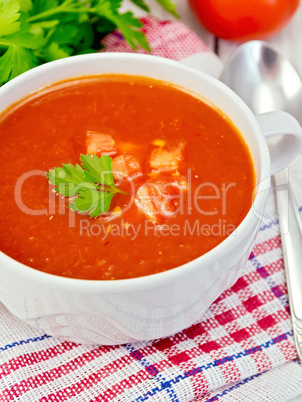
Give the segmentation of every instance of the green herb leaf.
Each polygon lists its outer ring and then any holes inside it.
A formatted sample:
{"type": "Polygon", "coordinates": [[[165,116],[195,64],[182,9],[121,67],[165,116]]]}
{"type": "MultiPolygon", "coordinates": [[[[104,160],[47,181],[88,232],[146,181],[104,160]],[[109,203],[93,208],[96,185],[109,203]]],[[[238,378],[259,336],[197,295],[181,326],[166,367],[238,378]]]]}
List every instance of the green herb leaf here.
{"type": "Polygon", "coordinates": [[[177,12],[175,3],[171,0],[156,0],[164,9],[174,16],[178,18],[179,18],[179,14],[177,12]]]}
{"type": "Polygon", "coordinates": [[[83,188],[96,189],[98,186],[94,183],[86,180],[84,175],[84,171],[81,166],[77,165],[73,166],[72,164],[63,164],[63,168],[57,168],[50,170],[47,176],[49,180],[49,182],[55,186],[55,191],[64,196],[69,197],[74,196],[80,193],[83,188]]]}
{"type": "Polygon", "coordinates": [[[135,50],[140,47],[148,51],[152,51],[147,40],[144,33],[137,28],[141,28],[143,24],[134,17],[132,13],[128,12],[127,13],[120,15],[118,20],[117,25],[124,37],[132,48],[135,50]]]}
{"type": "MultiPolygon", "coordinates": [[[[42,63],[78,54],[98,51],[102,46],[100,42],[103,37],[118,27],[125,39],[133,49],[142,48],[150,51],[150,47],[142,29],[142,23],[130,12],[120,13],[121,0],[0,0],[0,85],[20,74],[42,63]]],[[[163,7],[174,15],[177,15],[175,6],[172,0],[157,0],[163,7]]],[[[130,0],[135,4],[146,11],[150,10],[144,0],[130,0]]]]}
{"type": "Polygon", "coordinates": [[[59,3],[57,0],[34,0],[33,3],[33,15],[38,14],[51,9],[58,7],[59,3]]]}
{"type": "Polygon", "coordinates": [[[89,213],[91,218],[100,216],[102,214],[108,212],[114,193],[102,192],[96,190],[84,189],[80,191],[80,192],[77,198],[73,202],[69,204],[69,208],[76,212],[81,213],[89,213]]]}
{"type": "Polygon", "coordinates": [[[55,20],[50,20],[44,21],[37,23],[32,23],[31,26],[31,32],[34,33],[40,32],[44,30],[45,29],[50,29],[55,27],[61,22],[57,19],[53,19],[55,20]]]}
{"type": "Polygon", "coordinates": [[[104,16],[119,28],[122,34],[127,41],[133,49],[137,49],[139,45],[144,49],[150,51],[150,47],[146,38],[143,32],[138,29],[142,27],[142,23],[138,19],[134,17],[133,13],[127,12],[123,14],[119,14],[116,10],[120,7],[121,1],[119,0],[99,0],[97,6],[95,7],[97,12],[100,16],[104,16]]]}
{"type": "MultiPolygon", "coordinates": [[[[20,12],[20,5],[19,1],[0,0],[0,85],[22,73],[38,65],[39,65],[39,60],[32,50],[43,46],[44,41],[41,36],[32,34],[29,30],[30,26],[24,21],[24,17],[20,12]]],[[[24,2],[23,6],[27,6],[24,2]]]]}
{"type": "Polygon", "coordinates": [[[19,0],[20,8],[21,11],[27,13],[32,9],[33,5],[32,0],[19,0]]]}
{"type": "Polygon", "coordinates": [[[101,183],[107,186],[111,186],[115,184],[114,183],[112,172],[112,160],[109,156],[103,155],[100,158],[96,156],[86,155],[81,155],[81,160],[83,168],[87,170],[83,172],[86,179],[94,182],[101,183]]]}
{"type": "Polygon", "coordinates": [[[0,59],[0,85],[6,82],[24,72],[32,68],[37,66],[39,63],[37,57],[29,50],[22,47],[10,46],[0,59]]]}
{"type": "Polygon", "coordinates": [[[41,53],[41,57],[47,61],[51,61],[59,59],[65,58],[71,55],[72,51],[71,49],[67,50],[59,46],[59,44],[55,42],[51,42],[41,53]]]}
{"type": "Polygon", "coordinates": [[[20,30],[20,23],[19,19],[20,15],[20,4],[18,0],[0,0],[0,37],[3,36],[12,34],[20,30]]]}
{"type": "Polygon", "coordinates": [[[2,41],[7,44],[7,46],[19,47],[29,49],[39,49],[44,44],[44,40],[42,36],[40,35],[35,35],[31,33],[27,30],[26,29],[22,29],[17,33],[4,37],[2,41]]]}
{"type": "Polygon", "coordinates": [[[76,40],[77,40],[79,33],[79,29],[81,29],[78,24],[76,25],[73,23],[66,23],[64,24],[60,24],[55,31],[51,37],[51,40],[55,41],[58,45],[65,44],[69,44],[76,40]]]}
{"type": "Polygon", "coordinates": [[[137,6],[144,10],[144,11],[148,12],[150,11],[149,7],[145,2],[144,0],[131,0],[133,4],[134,3],[137,6]]]}
{"type": "Polygon", "coordinates": [[[96,207],[91,210],[90,213],[89,212],[91,218],[96,217],[97,217],[102,214],[108,212],[108,211],[110,207],[111,201],[114,195],[113,193],[98,193],[101,195],[97,205],[96,206],[96,207]]]}
{"type": "Polygon", "coordinates": [[[69,164],[63,164],[62,168],[57,167],[49,171],[47,175],[50,184],[54,185],[57,193],[66,197],[77,197],[67,206],[72,210],[81,214],[89,212],[90,217],[96,217],[109,211],[111,201],[115,193],[125,193],[114,185],[112,170],[112,159],[108,156],[103,155],[100,157],[88,155],[81,155],[82,166],[69,164]]]}

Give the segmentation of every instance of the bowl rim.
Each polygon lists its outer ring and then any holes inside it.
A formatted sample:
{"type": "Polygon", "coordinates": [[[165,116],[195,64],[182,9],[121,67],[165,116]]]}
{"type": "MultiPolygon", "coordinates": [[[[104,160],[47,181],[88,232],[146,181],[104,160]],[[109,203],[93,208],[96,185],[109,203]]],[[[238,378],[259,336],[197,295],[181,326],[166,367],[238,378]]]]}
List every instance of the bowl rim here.
{"type": "MultiPolygon", "coordinates": [[[[146,289],[164,285],[176,281],[184,275],[188,269],[196,273],[202,269],[202,265],[215,262],[215,254],[220,253],[225,255],[232,244],[233,248],[244,234],[249,232],[249,228],[255,218],[252,210],[262,211],[264,207],[269,188],[267,182],[270,178],[270,157],[267,144],[254,115],[242,99],[223,83],[209,75],[189,66],[182,64],[181,62],[153,55],[119,52],[115,53],[98,53],[73,56],[47,63],[32,69],[22,74],[0,87],[0,97],[8,91],[16,90],[24,82],[34,79],[38,75],[45,74],[52,69],[58,69],[63,66],[70,66],[84,59],[88,62],[100,59],[124,60],[129,58],[133,61],[160,64],[169,68],[178,68],[209,82],[213,86],[227,95],[233,103],[237,105],[248,120],[250,125],[254,132],[259,152],[260,172],[256,185],[258,189],[251,207],[244,219],[237,227],[234,232],[215,247],[203,255],[186,263],[166,271],[145,276],[125,279],[105,280],[96,280],[69,278],[56,275],[37,270],[17,261],[0,251],[0,272],[4,265],[12,270],[14,275],[29,279],[36,283],[42,283],[69,291],[79,291],[84,294],[94,290],[107,294],[128,292],[129,290],[146,289]]],[[[70,80],[81,76],[73,75],[71,69],[70,80]]],[[[50,81],[49,85],[60,82],[60,78],[56,81],[50,81]]],[[[32,94],[40,90],[36,89],[32,94]]],[[[23,95],[20,100],[24,99],[23,95]]]]}

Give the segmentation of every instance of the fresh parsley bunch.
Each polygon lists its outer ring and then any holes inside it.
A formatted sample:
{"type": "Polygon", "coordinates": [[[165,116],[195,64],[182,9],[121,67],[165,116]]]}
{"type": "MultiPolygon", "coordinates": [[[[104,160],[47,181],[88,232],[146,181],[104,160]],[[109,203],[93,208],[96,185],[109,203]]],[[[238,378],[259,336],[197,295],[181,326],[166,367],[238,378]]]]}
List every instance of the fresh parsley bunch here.
{"type": "MultiPolygon", "coordinates": [[[[141,30],[142,24],[131,12],[122,13],[118,12],[123,0],[0,0],[0,85],[28,70],[46,62],[74,55],[94,52],[100,49],[100,40],[107,34],[111,32],[118,27],[127,41],[135,50],[139,47],[150,51],[148,42],[144,34],[141,30]]],[[[175,5],[172,0],[155,0],[173,15],[177,15],[175,5]]],[[[130,0],[145,11],[150,11],[144,0],[130,0]]]]}

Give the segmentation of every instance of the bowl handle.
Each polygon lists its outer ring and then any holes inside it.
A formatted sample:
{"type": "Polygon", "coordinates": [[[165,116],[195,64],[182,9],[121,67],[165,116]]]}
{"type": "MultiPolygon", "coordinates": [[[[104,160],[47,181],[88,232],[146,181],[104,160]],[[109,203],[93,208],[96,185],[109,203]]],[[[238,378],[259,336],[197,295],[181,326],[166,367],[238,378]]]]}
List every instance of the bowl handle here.
{"type": "Polygon", "coordinates": [[[280,111],[271,112],[260,114],[255,116],[258,123],[263,132],[264,135],[267,140],[273,137],[282,137],[276,141],[268,141],[268,144],[271,157],[271,175],[286,167],[296,158],[301,150],[302,144],[302,129],[299,123],[293,116],[286,112],[280,111]]]}

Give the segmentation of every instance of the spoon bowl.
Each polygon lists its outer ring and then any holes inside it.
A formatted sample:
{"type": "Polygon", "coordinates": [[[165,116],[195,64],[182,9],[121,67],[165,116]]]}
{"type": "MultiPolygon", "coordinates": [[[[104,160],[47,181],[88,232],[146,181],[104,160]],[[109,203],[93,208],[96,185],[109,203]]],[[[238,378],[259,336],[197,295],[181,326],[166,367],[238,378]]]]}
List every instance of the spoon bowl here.
{"type": "Polygon", "coordinates": [[[279,53],[268,43],[261,41],[250,41],[238,47],[230,57],[227,62],[221,75],[220,79],[243,99],[255,114],[272,111],[281,110],[289,112],[302,124],[302,82],[300,77],[292,64],[279,53]]]}

